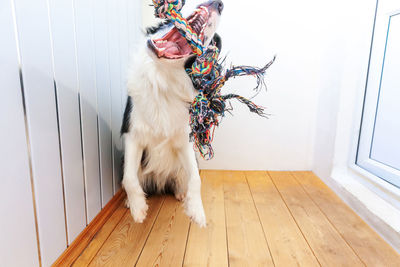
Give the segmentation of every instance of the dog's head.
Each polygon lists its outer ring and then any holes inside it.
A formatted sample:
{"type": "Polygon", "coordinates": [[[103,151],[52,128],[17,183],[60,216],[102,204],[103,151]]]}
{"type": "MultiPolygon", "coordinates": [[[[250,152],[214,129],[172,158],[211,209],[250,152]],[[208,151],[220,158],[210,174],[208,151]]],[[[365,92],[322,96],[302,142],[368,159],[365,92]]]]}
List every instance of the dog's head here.
{"type": "MultiPolygon", "coordinates": [[[[183,62],[193,58],[193,52],[188,42],[181,34],[176,27],[171,24],[163,23],[157,27],[148,29],[147,32],[154,35],[147,41],[149,49],[159,58],[166,59],[171,61],[178,60],[183,62]],[[156,35],[159,35],[165,33],[161,37],[156,35]],[[166,29],[169,31],[165,34],[166,29]]],[[[199,5],[191,15],[187,17],[187,21],[191,27],[196,33],[200,41],[203,45],[203,47],[207,47],[212,40],[216,31],[223,8],[223,4],[221,0],[211,0],[199,5]]]]}

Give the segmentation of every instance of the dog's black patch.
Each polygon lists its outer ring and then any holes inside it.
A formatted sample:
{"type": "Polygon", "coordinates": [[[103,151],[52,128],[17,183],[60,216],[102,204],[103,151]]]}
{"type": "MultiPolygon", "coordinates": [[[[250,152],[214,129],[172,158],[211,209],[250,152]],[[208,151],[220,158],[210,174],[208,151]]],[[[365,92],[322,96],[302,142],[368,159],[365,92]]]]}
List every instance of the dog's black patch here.
{"type": "Polygon", "coordinates": [[[124,155],[121,156],[120,171],[121,169],[120,176],[120,181],[124,180],[123,179],[123,177],[125,170],[125,159],[124,155]]]}
{"type": "MultiPolygon", "coordinates": [[[[129,131],[130,119],[131,113],[133,106],[132,99],[129,95],[127,98],[126,105],[124,113],[123,120],[120,132],[121,136],[129,131]]],[[[121,171],[122,169],[121,176],[121,180],[123,179],[123,175],[125,167],[125,159],[124,155],[122,155],[121,160],[121,171]]]]}
{"type": "Polygon", "coordinates": [[[147,166],[148,162],[148,153],[146,148],[144,148],[142,153],[141,162],[141,168],[143,169],[147,166]]]}
{"type": "Polygon", "coordinates": [[[124,113],[123,120],[120,133],[122,136],[125,132],[126,134],[129,130],[130,121],[131,113],[133,106],[132,99],[129,95],[126,102],[125,112],[124,110],[124,113]]]}
{"type": "Polygon", "coordinates": [[[196,60],[197,56],[195,55],[193,55],[189,57],[186,61],[184,66],[185,70],[187,69],[191,69],[192,67],[192,66],[196,60]]]}
{"type": "Polygon", "coordinates": [[[143,189],[143,190],[147,196],[155,195],[160,193],[161,194],[165,194],[174,195],[176,190],[176,184],[174,179],[168,179],[163,189],[159,190],[158,189],[154,179],[156,177],[146,178],[146,183],[141,185],[143,189]]]}
{"type": "Polygon", "coordinates": [[[141,186],[144,192],[147,196],[155,195],[157,192],[157,188],[156,184],[153,179],[154,178],[147,178],[145,184],[141,183],[141,186]]]}
{"type": "Polygon", "coordinates": [[[146,30],[146,35],[149,35],[157,33],[160,30],[171,25],[173,23],[169,20],[166,20],[159,23],[155,26],[147,27],[146,30]]]}
{"type": "Polygon", "coordinates": [[[213,37],[213,42],[214,40],[215,44],[219,50],[220,52],[222,48],[222,40],[219,34],[215,33],[213,37]]]}
{"type": "Polygon", "coordinates": [[[162,193],[174,195],[176,190],[176,184],[175,179],[168,179],[166,183],[164,188],[164,192],[162,193]]]}

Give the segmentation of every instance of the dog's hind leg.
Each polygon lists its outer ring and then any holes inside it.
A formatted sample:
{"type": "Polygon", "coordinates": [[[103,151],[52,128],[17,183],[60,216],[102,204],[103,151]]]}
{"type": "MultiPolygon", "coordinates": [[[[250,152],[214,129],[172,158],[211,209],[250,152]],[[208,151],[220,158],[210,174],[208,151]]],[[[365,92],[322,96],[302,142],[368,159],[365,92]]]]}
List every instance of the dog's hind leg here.
{"type": "Polygon", "coordinates": [[[186,214],[195,222],[201,227],[206,227],[206,219],[202,202],[201,195],[201,181],[198,168],[196,159],[195,154],[189,142],[185,149],[185,163],[184,167],[187,171],[188,176],[187,185],[187,191],[186,195],[184,199],[184,205],[186,214]]]}
{"type": "Polygon", "coordinates": [[[124,169],[123,186],[127,194],[128,200],[128,204],[133,218],[135,222],[142,223],[146,217],[148,207],[146,203],[145,195],[141,186],[140,185],[138,177],[138,172],[142,157],[143,149],[136,140],[132,133],[127,133],[125,140],[125,162],[124,169]]]}

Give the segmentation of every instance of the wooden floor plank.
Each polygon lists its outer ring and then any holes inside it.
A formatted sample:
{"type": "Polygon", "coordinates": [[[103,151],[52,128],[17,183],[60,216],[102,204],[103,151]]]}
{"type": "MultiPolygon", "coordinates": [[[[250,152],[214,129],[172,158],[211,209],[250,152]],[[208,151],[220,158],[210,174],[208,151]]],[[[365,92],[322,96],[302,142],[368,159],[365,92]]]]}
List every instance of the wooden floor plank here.
{"type": "Polygon", "coordinates": [[[93,239],[98,233],[101,229],[108,221],[115,211],[123,202],[126,193],[122,191],[124,190],[119,190],[92,221],[89,224],[78,236],[68,247],[52,265],[53,266],[71,266],[81,254],[90,244],[93,239]]]}
{"type": "Polygon", "coordinates": [[[285,204],[278,191],[265,171],[254,171],[245,173],[265,234],[267,238],[273,259],[276,266],[319,266],[318,262],[285,204]]]}
{"type": "Polygon", "coordinates": [[[137,260],[155,221],[165,198],[164,196],[154,196],[148,199],[149,210],[148,211],[147,217],[143,223],[139,224],[134,222],[130,212],[126,212],[124,216],[91,263],[90,266],[133,266],[137,260]]]}
{"type": "Polygon", "coordinates": [[[318,260],[322,266],[364,266],[357,256],[327,219],[325,216],[297,182],[290,172],[268,172],[274,183],[277,187],[293,216],[303,233],[318,260]]]}
{"type": "Polygon", "coordinates": [[[81,234],[82,238],[63,253],[58,262],[60,266],[89,266],[162,266],[335,266],[400,266],[400,255],[357,215],[330,189],[317,177],[310,172],[251,172],[229,171],[202,171],[202,195],[207,221],[207,228],[201,228],[191,223],[183,211],[182,204],[170,196],[161,196],[151,197],[148,201],[149,209],[147,218],[143,224],[134,223],[129,211],[123,207],[124,194],[117,196],[110,208],[106,209],[91,223],[92,227],[81,234]]]}
{"type": "Polygon", "coordinates": [[[157,219],[145,245],[137,263],[137,266],[182,266],[185,250],[188,232],[190,224],[190,220],[183,211],[182,203],[178,201],[172,196],[167,196],[157,219]]]}
{"type": "Polygon", "coordinates": [[[204,208],[207,219],[207,228],[199,228],[196,224],[192,224],[189,233],[185,257],[184,266],[228,266],[225,217],[224,201],[223,178],[220,172],[216,171],[201,171],[202,181],[202,196],[204,208]]]}
{"type": "Polygon", "coordinates": [[[269,250],[268,245],[261,226],[245,176],[243,172],[235,171],[223,172],[224,178],[224,191],[227,234],[229,257],[229,266],[273,266],[273,262],[269,250]]]}
{"type": "Polygon", "coordinates": [[[400,255],[387,243],[352,210],[330,189],[317,177],[311,172],[292,172],[297,181],[299,182],[314,201],[321,209],[344,238],[367,266],[400,266],[400,255]]]}
{"type": "Polygon", "coordinates": [[[127,210],[125,207],[124,201],[121,201],[120,205],[103,226],[101,229],[91,241],[88,246],[77,259],[72,266],[88,266],[104,243],[111,234],[119,222],[120,222],[127,210]]]}

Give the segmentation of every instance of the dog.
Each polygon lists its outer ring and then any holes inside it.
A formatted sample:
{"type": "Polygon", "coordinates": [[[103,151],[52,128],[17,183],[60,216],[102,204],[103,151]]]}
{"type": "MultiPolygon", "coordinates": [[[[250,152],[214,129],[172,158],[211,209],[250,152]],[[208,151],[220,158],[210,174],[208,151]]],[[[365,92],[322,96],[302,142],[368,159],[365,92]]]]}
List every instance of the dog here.
{"type": "MultiPolygon", "coordinates": [[[[146,41],[145,47],[136,56],[130,65],[128,73],[128,97],[121,130],[125,143],[124,167],[122,184],[127,194],[127,205],[135,222],[142,223],[146,218],[148,207],[146,203],[146,196],[155,193],[173,193],[176,199],[183,202],[185,213],[202,228],[207,225],[201,197],[201,182],[195,152],[189,138],[189,105],[198,93],[185,70],[191,66],[196,58],[186,40],[173,25],[164,22],[156,27],[150,28],[146,32],[152,36],[146,41]],[[157,35],[168,30],[164,36],[157,39],[157,35]]],[[[203,46],[207,47],[211,42],[216,42],[220,46],[220,39],[216,31],[223,8],[222,0],[212,0],[202,4],[186,19],[192,28],[198,35],[203,36],[203,46]]]]}

